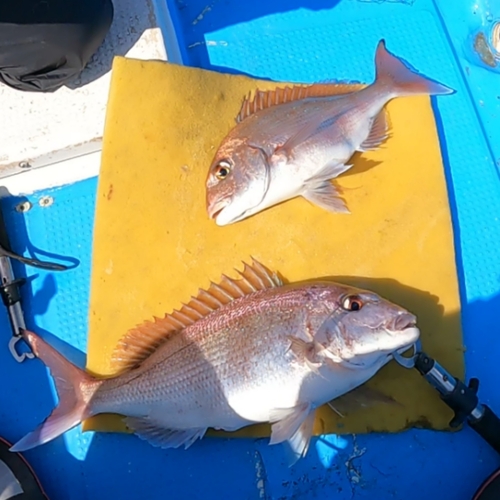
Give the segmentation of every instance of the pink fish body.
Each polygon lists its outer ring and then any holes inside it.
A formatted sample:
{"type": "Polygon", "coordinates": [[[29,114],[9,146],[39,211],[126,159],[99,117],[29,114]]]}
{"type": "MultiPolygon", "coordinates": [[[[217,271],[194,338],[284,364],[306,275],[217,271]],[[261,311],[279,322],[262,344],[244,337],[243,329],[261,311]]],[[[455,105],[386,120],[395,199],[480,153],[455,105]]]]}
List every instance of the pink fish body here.
{"type": "Polygon", "coordinates": [[[277,276],[254,260],[252,266],[246,266],[239,281],[224,277],[219,285],[213,284],[208,291],[202,291],[186,305],[164,318],[142,324],[129,332],[119,343],[113,357],[118,375],[103,379],[94,377],[73,365],[35,333],[26,331],[24,335],[36,355],[49,366],[56,382],[60,403],[44,423],[17,443],[12,450],[22,451],[49,441],[93,415],[104,413],[117,413],[123,415],[127,424],[139,437],[164,448],[188,447],[210,428],[233,431],[257,422],[272,422],[271,444],[288,441],[296,459],[303,456],[308,448],[316,408],[362,385],[392,358],[393,353],[405,351],[418,340],[419,332],[414,315],[373,293],[326,281],[284,285],[277,276]]]}
{"type": "Polygon", "coordinates": [[[332,95],[339,86],[331,85],[314,85],[307,87],[296,87],[257,93],[253,100],[246,99],[237,118],[237,124],[222,141],[211,164],[206,181],[206,202],[208,215],[222,226],[242,220],[267,208],[297,196],[301,196],[324,209],[334,212],[349,212],[331,181],[351,167],[348,162],[355,152],[376,149],[387,138],[389,133],[384,106],[395,97],[423,94],[437,95],[451,93],[451,89],[430,80],[412,71],[385,49],[385,44],[382,40],[377,47],[375,59],[376,78],[374,83],[357,91],[346,91],[340,95],[332,95]]]}

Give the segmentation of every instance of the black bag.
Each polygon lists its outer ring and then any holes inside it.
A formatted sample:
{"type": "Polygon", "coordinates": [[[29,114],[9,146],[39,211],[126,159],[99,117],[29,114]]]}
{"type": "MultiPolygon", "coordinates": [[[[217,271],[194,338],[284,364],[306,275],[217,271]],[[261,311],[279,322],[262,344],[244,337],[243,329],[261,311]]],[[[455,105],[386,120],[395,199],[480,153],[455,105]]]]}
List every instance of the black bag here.
{"type": "Polygon", "coordinates": [[[79,75],[104,39],[111,25],[114,12],[111,0],[0,0],[0,82],[20,90],[45,92],[56,90],[79,75]]]}

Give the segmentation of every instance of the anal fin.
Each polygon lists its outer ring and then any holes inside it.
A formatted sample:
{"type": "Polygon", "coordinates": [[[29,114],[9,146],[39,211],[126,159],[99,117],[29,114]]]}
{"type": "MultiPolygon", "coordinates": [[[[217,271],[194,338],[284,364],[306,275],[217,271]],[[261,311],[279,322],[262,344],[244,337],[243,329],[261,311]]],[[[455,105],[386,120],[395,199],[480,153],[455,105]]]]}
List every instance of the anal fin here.
{"type": "Polygon", "coordinates": [[[172,429],[166,428],[160,425],[153,420],[147,417],[142,418],[128,417],[125,420],[126,425],[141,439],[146,441],[153,446],[161,448],[177,448],[183,445],[185,449],[190,447],[197,439],[201,439],[206,432],[207,428],[181,429],[172,429]]]}
{"type": "Polygon", "coordinates": [[[374,119],[370,132],[368,136],[358,149],[361,151],[367,151],[376,149],[388,138],[389,134],[389,127],[387,121],[387,115],[385,109],[382,109],[374,119]]]}

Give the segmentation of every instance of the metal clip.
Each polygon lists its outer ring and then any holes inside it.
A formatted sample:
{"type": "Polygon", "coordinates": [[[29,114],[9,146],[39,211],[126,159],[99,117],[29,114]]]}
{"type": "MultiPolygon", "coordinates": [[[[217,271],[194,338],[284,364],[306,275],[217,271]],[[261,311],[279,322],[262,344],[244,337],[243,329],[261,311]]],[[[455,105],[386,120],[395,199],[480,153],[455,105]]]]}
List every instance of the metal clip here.
{"type": "Polygon", "coordinates": [[[24,284],[26,280],[25,278],[15,278],[11,263],[11,259],[16,260],[26,265],[51,271],[60,271],[69,269],[68,266],[26,257],[18,254],[12,251],[5,222],[1,208],[0,209],[0,296],[8,312],[13,335],[8,342],[8,347],[11,354],[18,363],[21,363],[27,359],[32,359],[36,356],[30,352],[25,352],[19,353],[17,349],[17,344],[21,339],[20,333],[25,327],[24,316],[21,305],[21,301],[20,286],[24,284]]]}
{"type": "Polygon", "coordinates": [[[415,363],[418,353],[421,352],[421,344],[419,339],[411,348],[413,348],[413,353],[411,357],[406,357],[399,353],[395,352],[393,355],[394,360],[401,366],[408,369],[411,369],[415,367],[415,363]]]}
{"type": "Polygon", "coordinates": [[[20,354],[17,351],[16,347],[17,343],[21,340],[21,336],[12,336],[8,344],[9,346],[9,350],[14,359],[19,363],[21,363],[26,359],[34,359],[35,355],[31,352],[24,352],[20,354]]]}

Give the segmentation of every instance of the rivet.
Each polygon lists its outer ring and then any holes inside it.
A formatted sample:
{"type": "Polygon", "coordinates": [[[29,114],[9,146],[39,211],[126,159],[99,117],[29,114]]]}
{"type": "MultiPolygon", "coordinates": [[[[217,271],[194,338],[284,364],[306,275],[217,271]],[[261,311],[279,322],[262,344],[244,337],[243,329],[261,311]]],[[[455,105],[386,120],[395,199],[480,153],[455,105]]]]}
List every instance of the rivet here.
{"type": "Polygon", "coordinates": [[[25,201],[20,203],[15,207],[15,210],[20,213],[24,213],[28,211],[32,208],[32,206],[31,202],[27,201],[25,201]]]}
{"type": "Polygon", "coordinates": [[[39,205],[42,207],[47,207],[52,205],[54,201],[54,199],[50,196],[42,196],[39,201],[39,205]]]}

